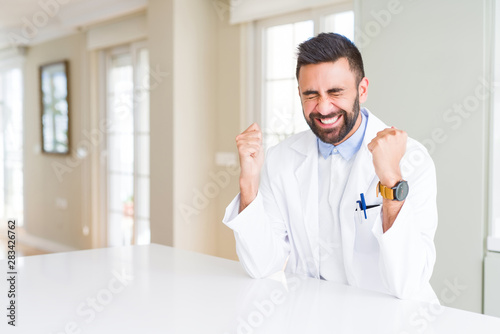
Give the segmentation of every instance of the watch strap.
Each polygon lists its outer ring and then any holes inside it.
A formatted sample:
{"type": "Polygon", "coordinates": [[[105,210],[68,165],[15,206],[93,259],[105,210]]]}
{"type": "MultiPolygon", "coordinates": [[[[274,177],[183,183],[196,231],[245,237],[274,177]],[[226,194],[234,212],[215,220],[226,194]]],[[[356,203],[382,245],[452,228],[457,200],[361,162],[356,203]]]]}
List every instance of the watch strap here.
{"type": "Polygon", "coordinates": [[[394,189],[387,187],[381,184],[380,180],[377,185],[376,192],[377,198],[379,193],[380,193],[383,198],[387,199],[394,200],[394,189]]]}

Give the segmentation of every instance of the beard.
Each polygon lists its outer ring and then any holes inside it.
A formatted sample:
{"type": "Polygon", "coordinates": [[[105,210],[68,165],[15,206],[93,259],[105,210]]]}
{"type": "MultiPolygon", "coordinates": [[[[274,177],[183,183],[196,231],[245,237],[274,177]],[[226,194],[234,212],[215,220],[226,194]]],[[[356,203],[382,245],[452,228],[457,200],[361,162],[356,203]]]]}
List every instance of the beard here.
{"type": "Polygon", "coordinates": [[[316,112],[311,112],[306,120],[313,133],[322,141],[326,143],[333,144],[341,143],[353,128],[356,123],[360,110],[359,99],[359,95],[357,95],[353,106],[351,111],[349,112],[341,109],[339,112],[333,113],[326,115],[322,115],[316,112]],[[342,115],[343,124],[333,129],[324,129],[320,127],[316,124],[315,119],[325,119],[334,117],[342,115]]]}

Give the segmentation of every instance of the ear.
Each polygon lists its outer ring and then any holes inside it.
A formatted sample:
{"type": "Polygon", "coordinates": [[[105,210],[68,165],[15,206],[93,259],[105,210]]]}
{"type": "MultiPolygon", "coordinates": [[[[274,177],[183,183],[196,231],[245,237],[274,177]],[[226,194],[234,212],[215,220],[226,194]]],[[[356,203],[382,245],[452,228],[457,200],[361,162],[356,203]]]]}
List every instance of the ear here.
{"type": "Polygon", "coordinates": [[[368,88],[369,82],[367,78],[365,76],[360,82],[358,87],[359,97],[359,101],[360,103],[364,103],[367,99],[368,93],[368,88]]]}

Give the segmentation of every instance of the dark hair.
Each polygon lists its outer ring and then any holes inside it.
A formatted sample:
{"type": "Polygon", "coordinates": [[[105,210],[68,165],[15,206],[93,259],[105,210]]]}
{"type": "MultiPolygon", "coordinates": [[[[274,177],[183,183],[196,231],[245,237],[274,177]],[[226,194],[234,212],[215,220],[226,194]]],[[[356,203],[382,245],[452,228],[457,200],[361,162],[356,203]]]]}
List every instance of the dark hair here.
{"type": "Polygon", "coordinates": [[[350,69],[355,75],[358,84],[365,75],[362,58],[360,53],[356,46],[347,37],[334,33],[321,33],[315,37],[301,43],[298,47],[298,54],[296,70],[296,76],[298,81],[300,68],[304,65],[328,62],[334,62],[341,58],[346,58],[348,61],[350,69]]]}

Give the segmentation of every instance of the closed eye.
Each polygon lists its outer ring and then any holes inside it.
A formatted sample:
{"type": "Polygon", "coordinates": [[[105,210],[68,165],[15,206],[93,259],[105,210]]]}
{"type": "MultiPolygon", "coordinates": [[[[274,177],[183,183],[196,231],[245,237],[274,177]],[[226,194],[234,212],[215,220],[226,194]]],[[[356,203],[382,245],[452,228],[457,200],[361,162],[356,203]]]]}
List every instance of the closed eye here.
{"type": "Polygon", "coordinates": [[[307,100],[311,100],[317,98],[319,95],[318,91],[311,90],[307,90],[302,93],[302,96],[307,100]]]}
{"type": "Polygon", "coordinates": [[[333,96],[338,96],[343,95],[341,94],[345,91],[344,90],[343,88],[332,88],[334,89],[330,89],[326,92],[330,95],[333,96]]]}

